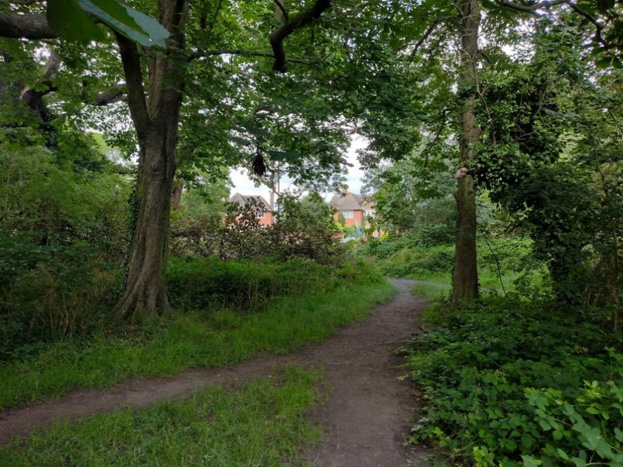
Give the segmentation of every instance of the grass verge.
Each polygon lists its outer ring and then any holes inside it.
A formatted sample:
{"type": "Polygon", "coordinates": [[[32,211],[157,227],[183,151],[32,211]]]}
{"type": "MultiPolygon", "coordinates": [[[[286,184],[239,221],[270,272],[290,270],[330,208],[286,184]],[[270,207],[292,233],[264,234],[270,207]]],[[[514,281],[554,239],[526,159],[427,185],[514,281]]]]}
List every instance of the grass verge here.
{"type": "Polygon", "coordinates": [[[244,385],[239,391],[229,391],[216,387],[199,393],[187,400],[161,403],[147,409],[135,411],[125,410],[109,414],[95,416],[77,424],[60,423],[42,433],[32,434],[22,446],[19,439],[6,447],[0,447],[0,457],[6,465],[14,466],[101,465],[205,465],[225,467],[259,465],[299,465],[304,462],[301,458],[301,448],[320,439],[321,431],[311,426],[304,416],[309,407],[316,399],[316,386],[320,380],[318,374],[289,367],[277,379],[266,379],[244,385]]]}
{"type": "Polygon", "coordinates": [[[66,343],[57,343],[35,357],[0,367],[0,380],[2,384],[0,395],[0,408],[18,405],[25,402],[60,396],[75,388],[100,388],[109,387],[131,377],[141,377],[171,375],[189,368],[209,368],[238,363],[263,351],[285,353],[308,343],[322,340],[334,334],[339,327],[367,318],[370,308],[391,298],[397,291],[392,285],[385,284],[347,285],[331,292],[273,299],[268,302],[265,311],[253,313],[235,313],[231,311],[201,312],[175,315],[170,322],[159,320],[143,327],[136,335],[111,340],[102,334],[83,349],[66,343]]]}

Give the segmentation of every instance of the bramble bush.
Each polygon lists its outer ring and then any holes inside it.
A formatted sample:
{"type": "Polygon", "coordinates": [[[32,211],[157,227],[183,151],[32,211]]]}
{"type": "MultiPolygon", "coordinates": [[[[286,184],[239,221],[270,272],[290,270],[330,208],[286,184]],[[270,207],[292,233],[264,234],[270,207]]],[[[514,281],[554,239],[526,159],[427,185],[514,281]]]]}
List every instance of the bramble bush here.
{"type": "Polygon", "coordinates": [[[0,195],[4,204],[0,217],[0,360],[11,358],[16,352],[21,355],[33,352],[46,342],[85,334],[98,325],[115,298],[116,267],[120,264],[124,255],[126,204],[129,183],[126,178],[108,171],[109,165],[103,158],[85,148],[85,153],[72,153],[78,160],[73,162],[65,159],[66,154],[37,146],[29,146],[22,151],[0,149],[0,168],[5,178],[0,187],[0,195]]]}
{"type": "Polygon", "coordinates": [[[454,465],[554,466],[559,465],[623,465],[623,340],[607,331],[594,315],[558,307],[548,302],[527,302],[515,299],[490,298],[480,304],[466,304],[446,315],[441,307],[437,315],[446,325],[411,340],[401,351],[406,353],[410,378],[423,389],[425,407],[418,424],[412,428],[411,442],[432,441],[447,454],[454,465]]]}

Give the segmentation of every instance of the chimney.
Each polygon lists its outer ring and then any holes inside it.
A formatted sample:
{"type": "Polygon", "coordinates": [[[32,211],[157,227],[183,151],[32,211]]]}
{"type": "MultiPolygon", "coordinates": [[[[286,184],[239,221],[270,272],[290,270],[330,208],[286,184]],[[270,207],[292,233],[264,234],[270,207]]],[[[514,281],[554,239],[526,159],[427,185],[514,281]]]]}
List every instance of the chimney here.
{"type": "Polygon", "coordinates": [[[348,185],[342,185],[342,189],[341,190],[342,196],[346,196],[348,193],[348,185]]]}

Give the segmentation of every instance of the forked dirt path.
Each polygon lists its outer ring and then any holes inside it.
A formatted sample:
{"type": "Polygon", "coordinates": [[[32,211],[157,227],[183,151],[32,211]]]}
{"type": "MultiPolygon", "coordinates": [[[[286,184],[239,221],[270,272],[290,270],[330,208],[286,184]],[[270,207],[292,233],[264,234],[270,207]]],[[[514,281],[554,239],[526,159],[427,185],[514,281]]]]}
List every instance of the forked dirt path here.
{"type": "Polygon", "coordinates": [[[308,457],[312,464],[323,467],[338,466],[343,467],[429,465],[423,458],[430,453],[422,448],[405,447],[403,442],[412,423],[409,419],[414,404],[409,384],[398,380],[401,360],[392,353],[406,339],[417,332],[419,315],[427,303],[410,294],[409,289],[414,282],[409,280],[391,280],[401,290],[392,302],[376,307],[368,320],[343,329],[336,335],[324,342],[310,345],[286,356],[263,355],[234,367],[208,370],[192,370],[170,378],[159,378],[128,382],[107,390],[85,390],[75,391],[55,401],[32,405],[22,409],[0,412],[0,444],[7,444],[13,436],[24,436],[57,420],[74,419],[127,407],[138,408],[148,406],[161,400],[188,396],[194,392],[216,384],[231,384],[271,375],[275,368],[282,365],[295,365],[307,368],[322,367],[330,389],[324,401],[314,409],[311,415],[313,421],[322,424],[325,431],[325,440],[309,450],[308,457]]]}

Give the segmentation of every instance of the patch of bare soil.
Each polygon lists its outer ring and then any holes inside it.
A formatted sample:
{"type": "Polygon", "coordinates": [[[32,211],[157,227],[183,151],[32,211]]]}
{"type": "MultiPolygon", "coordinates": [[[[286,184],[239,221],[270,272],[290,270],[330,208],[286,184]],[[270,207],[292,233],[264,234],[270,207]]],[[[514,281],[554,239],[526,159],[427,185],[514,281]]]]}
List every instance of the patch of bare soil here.
{"type": "Polygon", "coordinates": [[[57,420],[76,419],[121,408],[136,408],[145,407],[161,400],[186,397],[198,390],[217,384],[228,385],[270,375],[277,366],[296,365],[306,368],[323,368],[330,390],[323,403],[315,408],[311,415],[314,422],[322,425],[325,431],[325,440],[312,448],[307,455],[311,463],[318,466],[338,466],[343,467],[429,465],[423,458],[431,452],[403,444],[412,423],[414,402],[410,385],[399,380],[401,359],[394,355],[394,350],[417,330],[419,315],[427,303],[410,294],[409,289],[415,281],[407,280],[392,280],[400,291],[393,301],[375,308],[368,320],[343,329],[335,336],[324,342],[310,345],[286,356],[264,355],[230,368],[188,371],[174,377],[131,381],[108,390],[82,390],[73,392],[58,400],[0,413],[0,444],[7,444],[13,436],[24,436],[57,420]]]}

